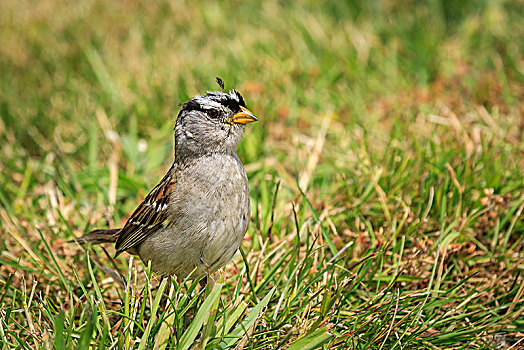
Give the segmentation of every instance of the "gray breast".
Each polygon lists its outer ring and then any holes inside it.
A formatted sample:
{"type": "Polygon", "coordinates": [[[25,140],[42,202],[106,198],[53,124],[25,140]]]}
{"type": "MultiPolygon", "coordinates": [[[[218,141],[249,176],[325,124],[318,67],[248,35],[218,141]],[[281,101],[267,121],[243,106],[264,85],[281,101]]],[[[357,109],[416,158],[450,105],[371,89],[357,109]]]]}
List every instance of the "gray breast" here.
{"type": "Polygon", "coordinates": [[[151,260],[153,270],[163,275],[175,274],[182,279],[193,270],[193,278],[216,271],[230,260],[240,245],[249,224],[250,212],[249,190],[246,174],[236,154],[226,156],[222,155],[203,156],[177,172],[176,183],[169,206],[170,218],[170,225],[149,238],[139,248],[139,255],[144,262],[151,260]]]}

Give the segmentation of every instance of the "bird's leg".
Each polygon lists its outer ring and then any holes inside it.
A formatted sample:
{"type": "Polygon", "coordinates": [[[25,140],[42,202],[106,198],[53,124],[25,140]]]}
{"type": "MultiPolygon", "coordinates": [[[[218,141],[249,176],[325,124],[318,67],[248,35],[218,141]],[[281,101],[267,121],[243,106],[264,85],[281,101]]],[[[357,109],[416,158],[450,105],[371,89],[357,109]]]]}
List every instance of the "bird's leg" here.
{"type": "Polygon", "coordinates": [[[210,266],[206,263],[207,274],[206,278],[208,282],[209,290],[210,291],[212,290],[215,284],[215,280],[212,273],[210,273],[210,266]]]}
{"type": "Polygon", "coordinates": [[[208,274],[207,278],[208,282],[207,284],[209,289],[209,293],[212,290],[215,284],[215,280],[214,280],[213,276],[208,274]]]}
{"type": "Polygon", "coordinates": [[[200,282],[201,287],[205,287],[203,286],[209,287],[208,292],[210,292],[214,286],[215,282],[210,271],[210,266],[201,259],[202,262],[204,262],[206,270],[206,276],[200,280],[199,284],[200,282]]]}

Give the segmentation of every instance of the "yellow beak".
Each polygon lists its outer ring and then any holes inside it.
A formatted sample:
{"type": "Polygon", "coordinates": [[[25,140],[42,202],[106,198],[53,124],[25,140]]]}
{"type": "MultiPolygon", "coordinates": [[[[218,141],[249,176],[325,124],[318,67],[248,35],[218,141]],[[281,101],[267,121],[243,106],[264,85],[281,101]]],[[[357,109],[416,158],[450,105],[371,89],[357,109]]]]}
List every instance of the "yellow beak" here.
{"type": "Polygon", "coordinates": [[[235,114],[230,118],[229,122],[234,123],[245,124],[253,122],[258,121],[258,118],[251,112],[246,108],[240,106],[240,112],[239,112],[235,114]]]}

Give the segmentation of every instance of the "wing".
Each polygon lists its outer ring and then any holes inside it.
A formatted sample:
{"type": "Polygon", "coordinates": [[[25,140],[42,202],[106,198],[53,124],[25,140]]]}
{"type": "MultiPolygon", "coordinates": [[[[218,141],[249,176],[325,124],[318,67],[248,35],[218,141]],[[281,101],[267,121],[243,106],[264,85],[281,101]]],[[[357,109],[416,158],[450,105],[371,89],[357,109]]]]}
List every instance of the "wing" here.
{"type": "Polygon", "coordinates": [[[136,246],[143,242],[146,238],[158,231],[160,228],[165,227],[169,223],[167,206],[168,206],[170,196],[175,186],[174,171],[174,164],[164,177],[146,197],[133,213],[124,226],[121,231],[116,242],[117,255],[124,251],[136,246]]]}

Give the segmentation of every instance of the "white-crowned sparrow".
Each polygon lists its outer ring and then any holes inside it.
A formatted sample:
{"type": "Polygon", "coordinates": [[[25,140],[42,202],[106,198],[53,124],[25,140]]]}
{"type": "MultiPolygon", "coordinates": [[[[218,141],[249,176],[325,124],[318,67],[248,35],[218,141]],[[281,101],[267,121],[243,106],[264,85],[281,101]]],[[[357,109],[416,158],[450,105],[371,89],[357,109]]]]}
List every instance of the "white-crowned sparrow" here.
{"type": "MultiPolygon", "coordinates": [[[[182,279],[191,274],[191,278],[197,278],[215,271],[230,261],[239,247],[248,227],[250,219],[250,199],[247,175],[234,149],[241,139],[246,124],[258,120],[246,107],[243,97],[236,90],[228,92],[208,92],[202,96],[197,95],[183,104],[175,125],[175,155],[173,164],[158,185],[151,191],[126,222],[123,228],[96,230],[74,240],[81,243],[89,242],[96,243],[115,242],[117,255],[125,251],[139,255],[144,264],[150,261],[152,270],[161,275],[175,275],[182,279]]],[[[223,82],[217,77],[218,84],[223,88],[223,82]]]]}

